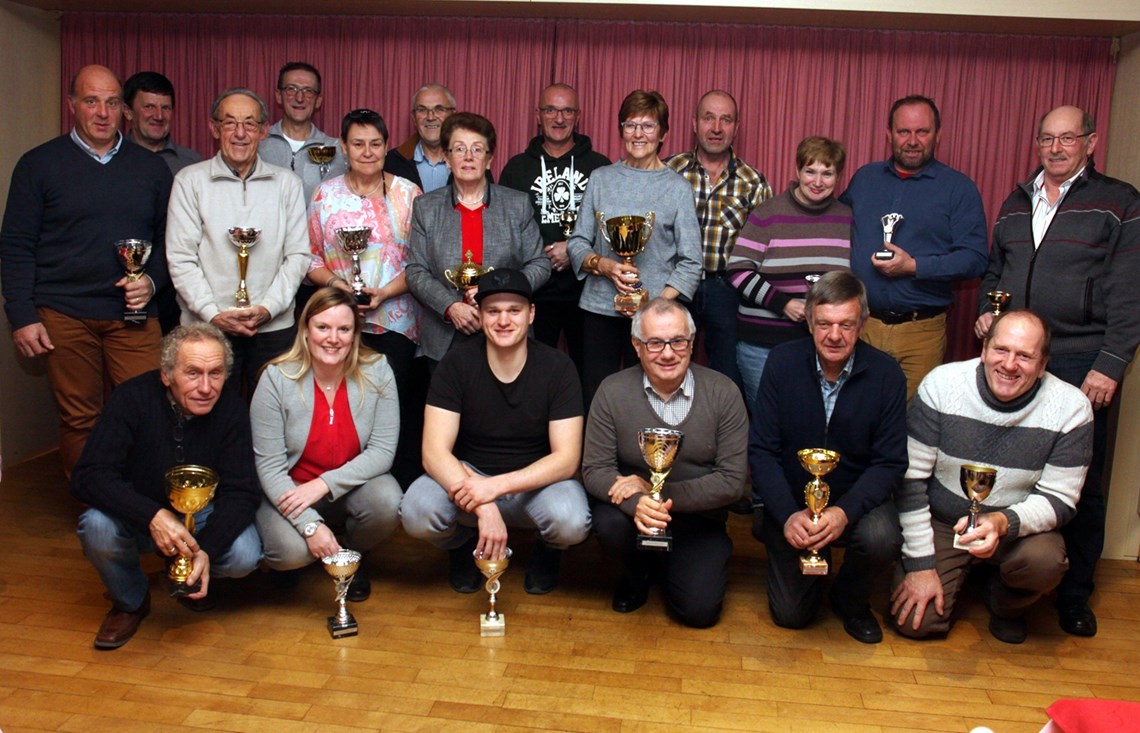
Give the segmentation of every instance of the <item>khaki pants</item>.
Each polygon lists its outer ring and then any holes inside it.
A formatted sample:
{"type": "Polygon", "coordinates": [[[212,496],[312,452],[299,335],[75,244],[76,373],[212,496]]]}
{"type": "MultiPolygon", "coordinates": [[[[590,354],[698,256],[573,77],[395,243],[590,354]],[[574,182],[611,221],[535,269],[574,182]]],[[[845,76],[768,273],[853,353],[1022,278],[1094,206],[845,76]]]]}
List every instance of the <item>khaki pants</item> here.
{"type": "Polygon", "coordinates": [[[911,401],[923,378],[943,361],[947,343],[946,328],[947,318],[944,312],[932,318],[889,326],[871,316],[867,319],[861,338],[869,344],[891,355],[900,365],[907,379],[907,401],[911,401]]]}

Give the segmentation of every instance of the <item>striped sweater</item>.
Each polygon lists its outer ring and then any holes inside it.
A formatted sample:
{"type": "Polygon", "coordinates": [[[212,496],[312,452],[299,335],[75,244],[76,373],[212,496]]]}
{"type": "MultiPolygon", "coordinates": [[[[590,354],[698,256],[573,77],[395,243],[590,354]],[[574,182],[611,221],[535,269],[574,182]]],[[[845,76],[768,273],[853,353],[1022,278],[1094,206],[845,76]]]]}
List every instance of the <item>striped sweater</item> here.
{"type": "Polygon", "coordinates": [[[794,198],[795,183],[781,195],[765,201],[752,212],[738,237],[729,262],[728,278],[741,295],[737,323],[738,340],[763,345],[773,345],[801,337],[806,333],[803,324],[790,321],[784,314],[784,307],[792,298],[805,298],[808,286],[805,276],[836,270],[850,270],[851,209],[833,197],[816,206],[805,205],[794,198]]]}
{"type": "Polygon", "coordinates": [[[1047,373],[1034,389],[1011,402],[1001,403],[990,393],[979,358],[939,366],[924,379],[908,413],[908,469],[896,499],[903,535],[902,564],[907,573],[936,567],[932,519],[952,525],[968,512],[969,499],[959,484],[960,467],[968,462],[997,468],[995,487],[982,505],[982,512],[1000,510],[1010,520],[1006,539],[1058,529],[1073,517],[1091,454],[1092,412],[1088,399],[1076,388],[1047,373]]]}

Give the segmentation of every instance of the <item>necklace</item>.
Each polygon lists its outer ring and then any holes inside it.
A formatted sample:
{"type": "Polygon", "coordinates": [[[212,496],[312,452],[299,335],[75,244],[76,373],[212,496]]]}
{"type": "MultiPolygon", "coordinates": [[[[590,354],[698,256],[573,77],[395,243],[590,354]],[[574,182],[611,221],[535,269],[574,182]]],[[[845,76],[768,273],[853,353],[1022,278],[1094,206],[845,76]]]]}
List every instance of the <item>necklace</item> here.
{"type": "Polygon", "coordinates": [[[474,201],[465,200],[462,194],[457,193],[457,197],[460,203],[469,207],[473,207],[481,205],[483,202],[485,194],[485,190],[478,194],[474,201]]]}
{"type": "Polygon", "coordinates": [[[380,182],[367,193],[360,193],[357,189],[352,180],[346,174],[345,181],[350,191],[356,195],[362,200],[369,198],[376,193],[376,191],[383,187],[383,196],[386,197],[386,176],[381,172],[380,182]]]}

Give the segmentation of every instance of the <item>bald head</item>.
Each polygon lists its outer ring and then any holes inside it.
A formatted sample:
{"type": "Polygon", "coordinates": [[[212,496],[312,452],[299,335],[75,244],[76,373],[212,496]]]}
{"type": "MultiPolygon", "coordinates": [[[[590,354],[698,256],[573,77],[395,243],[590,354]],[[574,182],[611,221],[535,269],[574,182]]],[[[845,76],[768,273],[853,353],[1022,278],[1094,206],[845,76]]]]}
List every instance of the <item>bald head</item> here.
{"type": "Polygon", "coordinates": [[[69,99],[73,114],[76,133],[85,144],[100,155],[106,154],[116,143],[122,115],[121,86],[117,77],[110,69],[99,65],[82,67],[72,80],[69,99]]]}
{"type": "Polygon", "coordinates": [[[1086,166],[1094,151],[1097,143],[1097,135],[1093,118],[1078,107],[1067,105],[1056,108],[1042,117],[1038,126],[1038,151],[1047,185],[1059,186],[1074,176],[1086,166]]]}

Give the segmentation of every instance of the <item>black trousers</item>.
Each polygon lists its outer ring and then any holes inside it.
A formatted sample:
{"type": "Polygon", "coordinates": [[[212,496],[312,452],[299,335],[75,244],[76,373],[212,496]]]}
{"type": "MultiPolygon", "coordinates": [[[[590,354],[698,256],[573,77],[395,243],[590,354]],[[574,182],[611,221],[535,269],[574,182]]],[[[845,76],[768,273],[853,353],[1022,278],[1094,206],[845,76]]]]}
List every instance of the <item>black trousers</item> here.
{"type": "Polygon", "coordinates": [[[583,355],[584,339],[583,312],[574,300],[563,301],[555,300],[536,300],[535,307],[534,334],[537,341],[558,349],[560,337],[565,336],[568,353],[581,377],[583,370],[583,355]]]}
{"type": "Polygon", "coordinates": [[[584,330],[590,335],[585,340],[583,350],[584,362],[582,372],[584,407],[588,415],[593,398],[603,380],[621,369],[637,363],[637,357],[631,342],[631,319],[621,315],[605,316],[583,311],[584,330]]]}

